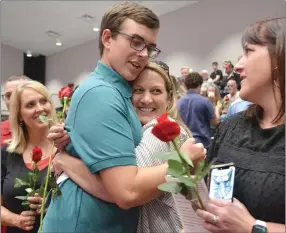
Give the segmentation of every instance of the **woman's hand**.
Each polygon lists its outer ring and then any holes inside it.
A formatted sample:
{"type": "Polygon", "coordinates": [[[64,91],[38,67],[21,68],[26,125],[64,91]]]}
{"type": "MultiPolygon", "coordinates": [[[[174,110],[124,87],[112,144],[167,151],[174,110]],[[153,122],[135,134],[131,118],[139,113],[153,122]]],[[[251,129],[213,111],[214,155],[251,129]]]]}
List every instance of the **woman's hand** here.
{"type": "Polygon", "coordinates": [[[195,139],[194,138],[190,138],[184,142],[180,149],[180,150],[186,154],[187,154],[194,164],[195,164],[200,161],[205,159],[206,155],[206,150],[203,145],[202,143],[195,143],[195,139]]]}
{"type": "Polygon", "coordinates": [[[41,213],[42,199],[38,194],[34,194],[36,195],[32,197],[28,197],[28,199],[27,199],[30,203],[29,207],[38,214],[40,214],[41,213]]]}
{"type": "Polygon", "coordinates": [[[13,220],[15,221],[14,225],[19,228],[26,231],[29,231],[33,229],[33,226],[35,222],[35,217],[37,213],[34,211],[24,211],[19,215],[16,216],[18,217],[13,220]]]}
{"type": "Polygon", "coordinates": [[[243,232],[247,233],[251,233],[253,225],[255,224],[255,220],[250,214],[244,205],[236,199],[234,198],[233,203],[227,201],[216,199],[211,199],[206,207],[206,211],[198,209],[196,212],[198,216],[202,218],[205,222],[203,223],[203,227],[208,231],[214,233],[239,233],[243,232]]]}
{"type": "Polygon", "coordinates": [[[48,136],[47,136],[49,140],[56,142],[55,143],[55,147],[60,150],[62,151],[66,148],[64,147],[70,143],[70,138],[66,130],[64,130],[64,124],[59,124],[52,126],[49,130],[48,136]]]}

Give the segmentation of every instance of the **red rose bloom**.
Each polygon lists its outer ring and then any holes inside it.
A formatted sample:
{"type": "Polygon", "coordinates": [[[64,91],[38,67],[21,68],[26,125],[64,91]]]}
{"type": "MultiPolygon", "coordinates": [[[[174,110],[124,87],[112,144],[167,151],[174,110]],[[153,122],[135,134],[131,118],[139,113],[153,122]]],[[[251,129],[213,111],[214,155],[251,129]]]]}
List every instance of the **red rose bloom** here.
{"type": "Polygon", "coordinates": [[[40,161],[41,161],[42,156],[42,152],[41,148],[37,147],[34,147],[32,151],[32,161],[35,161],[33,162],[38,163],[40,161]]]}
{"type": "Polygon", "coordinates": [[[228,102],[229,101],[229,97],[226,95],[224,98],[225,102],[228,102]]]}
{"type": "Polygon", "coordinates": [[[167,118],[167,114],[164,114],[157,119],[158,124],[155,125],[152,130],[152,134],[162,141],[164,142],[168,142],[174,139],[178,136],[180,135],[180,126],[175,122],[171,121],[167,118]]]}
{"type": "Polygon", "coordinates": [[[59,92],[58,91],[58,96],[60,99],[66,97],[70,98],[72,94],[72,92],[73,92],[71,88],[67,86],[66,86],[62,88],[61,88],[59,92]]]}

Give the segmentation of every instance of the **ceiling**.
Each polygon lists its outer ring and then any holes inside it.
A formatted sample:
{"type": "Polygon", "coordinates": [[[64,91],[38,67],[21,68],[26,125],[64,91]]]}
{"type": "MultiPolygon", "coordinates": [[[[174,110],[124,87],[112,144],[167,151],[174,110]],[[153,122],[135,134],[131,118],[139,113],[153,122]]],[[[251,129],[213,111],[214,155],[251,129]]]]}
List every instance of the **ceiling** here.
{"type": "MultiPolygon", "coordinates": [[[[98,36],[98,32],[92,30],[95,26],[99,27],[101,19],[106,9],[114,4],[119,3],[119,1],[1,1],[1,20],[0,24],[1,32],[1,42],[5,44],[25,52],[29,50],[34,54],[51,55],[71,47],[85,43],[94,39],[98,36]],[[47,35],[46,32],[51,30],[59,34],[63,46],[56,46],[56,39],[47,35]],[[80,18],[85,14],[91,15],[94,19],[88,22],[80,18]]],[[[198,1],[135,1],[153,10],[159,16],[179,9],[197,2],[198,1]]]]}

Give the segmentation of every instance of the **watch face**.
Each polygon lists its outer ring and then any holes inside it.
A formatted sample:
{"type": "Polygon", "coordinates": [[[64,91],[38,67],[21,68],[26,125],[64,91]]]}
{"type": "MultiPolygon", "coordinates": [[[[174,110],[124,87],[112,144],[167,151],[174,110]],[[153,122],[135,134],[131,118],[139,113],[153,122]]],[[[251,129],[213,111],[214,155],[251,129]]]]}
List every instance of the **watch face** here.
{"type": "Polygon", "coordinates": [[[252,231],[252,233],[267,233],[267,228],[263,226],[259,225],[254,225],[252,231]]]}

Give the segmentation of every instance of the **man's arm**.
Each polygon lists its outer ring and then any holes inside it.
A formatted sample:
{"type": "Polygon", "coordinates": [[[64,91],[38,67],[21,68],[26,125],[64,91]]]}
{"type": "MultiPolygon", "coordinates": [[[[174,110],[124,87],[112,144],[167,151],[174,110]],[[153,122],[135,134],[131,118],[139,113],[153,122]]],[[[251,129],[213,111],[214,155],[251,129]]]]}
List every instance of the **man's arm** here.
{"type": "MultiPolygon", "coordinates": [[[[116,91],[109,87],[102,87],[100,88],[94,88],[85,93],[77,103],[76,98],[72,103],[70,113],[74,114],[76,117],[69,116],[66,127],[70,135],[73,148],[88,167],[92,173],[100,173],[104,187],[118,206],[122,208],[127,209],[145,203],[159,195],[157,186],[165,182],[165,176],[167,168],[166,164],[160,166],[147,168],[138,169],[136,165],[134,136],[129,121],[127,109],[121,95],[116,91]],[[101,104],[97,106],[90,106],[94,103],[94,99],[101,104]],[[73,110],[73,104],[76,105],[76,111],[73,110]]],[[[138,120],[139,128],[140,124],[138,120]]]]}
{"type": "Polygon", "coordinates": [[[86,166],[83,161],[72,156],[65,152],[62,152],[58,153],[53,161],[53,165],[55,169],[63,171],[67,174],[70,179],[71,179],[84,190],[89,193],[95,197],[105,201],[108,202],[114,203],[114,202],[110,195],[106,190],[103,185],[100,176],[96,174],[92,174],[86,166]]]}

